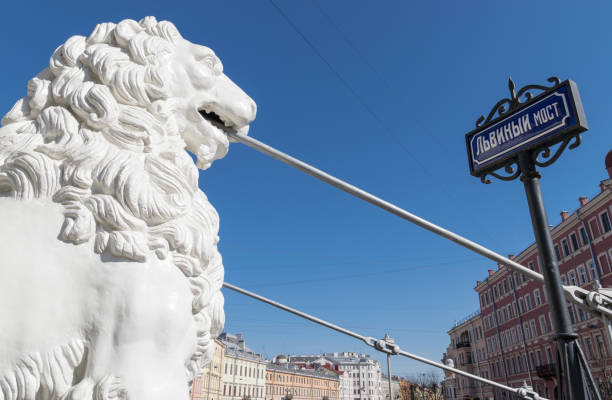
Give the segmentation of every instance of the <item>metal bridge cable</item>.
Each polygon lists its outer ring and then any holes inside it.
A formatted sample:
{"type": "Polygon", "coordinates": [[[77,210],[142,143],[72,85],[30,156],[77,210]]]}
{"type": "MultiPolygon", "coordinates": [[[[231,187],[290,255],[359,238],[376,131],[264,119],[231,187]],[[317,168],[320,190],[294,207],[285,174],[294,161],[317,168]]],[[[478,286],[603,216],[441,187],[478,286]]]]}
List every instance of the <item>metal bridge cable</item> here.
{"type": "MultiPolygon", "coordinates": [[[[353,87],[323,55],[317,48],[277,4],[273,0],[269,0],[276,10],[291,27],[303,40],[308,46],[326,65],[331,71],[358,101],[361,105],[380,125],[383,129],[398,145],[406,154],[408,154],[427,176],[434,178],[432,174],[406,146],[385,122],[368,104],[358,93],[353,87]]],[[[320,13],[326,17],[330,23],[340,34],[348,45],[358,56],[360,61],[364,62],[373,70],[380,81],[384,83],[387,88],[391,90],[391,87],[378,71],[373,67],[361,53],[342,32],[333,21],[329,15],[325,13],[318,3],[313,0],[313,4],[318,8],[320,13]]],[[[448,153],[446,146],[441,143],[434,134],[417,119],[413,118],[422,130],[427,133],[427,137],[437,143],[439,147],[443,149],[448,153]]],[[[489,227],[485,225],[481,225],[480,221],[476,222],[481,229],[492,236],[489,227]]],[[[453,193],[443,189],[442,192],[452,201],[455,197],[453,193]]],[[[496,243],[499,240],[495,238],[496,243]]]]}
{"type": "Polygon", "coordinates": [[[224,281],[223,286],[229,289],[293,314],[305,319],[362,341],[369,346],[380,352],[388,354],[401,355],[426,364],[473,379],[504,390],[512,392],[525,399],[534,399],[547,400],[543,398],[533,396],[534,392],[526,390],[525,388],[513,388],[460,370],[413,354],[400,349],[398,345],[391,345],[383,347],[387,342],[370,337],[364,336],[306,313],[290,307],[252,292],[233,285],[224,281]]]}
{"type": "Polygon", "coordinates": [[[230,284],[224,281],[223,286],[227,288],[250,297],[301,317],[344,334],[360,340],[368,344],[368,338],[351,331],[325,321],[300,311],[277,302],[254,293],[230,284]]]}
{"type": "Polygon", "coordinates": [[[383,119],[375,112],[355,90],[320,52],[314,45],[300,30],[284,12],[273,0],[269,0],[269,1],[277,11],[291,27],[304,41],[310,48],[326,65],[331,71],[358,101],[365,110],[382,126],[384,130],[398,145],[404,152],[408,154],[417,165],[422,169],[424,173],[433,178],[432,174],[427,169],[416,157],[399,139],[385,123],[383,119]]]}
{"type": "MultiPolygon", "coordinates": [[[[491,260],[501,264],[538,282],[545,283],[542,275],[481,245],[430,222],[411,213],[393,204],[379,198],[365,191],[284,153],[255,139],[230,130],[227,135],[232,139],[272,157],[337,188],[425,229],[431,232],[454,242],[491,260]]],[[[582,289],[574,286],[563,286],[566,298],[583,308],[587,307],[587,311],[591,312],[595,311],[612,318],[612,312],[610,308],[599,307],[589,309],[590,305],[583,300],[576,297],[575,292],[585,293],[582,289]]]]}
{"type": "MultiPolygon", "coordinates": [[[[336,22],[321,6],[317,0],[312,0],[312,2],[323,16],[327,19],[330,24],[338,33],[351,50],[357,55],[358,60],[366,65],[371,70],[381,83],[386,87],[388,91],[400,94],[401,99],[406,96],[402,93],[398,93],[397,88],[392,86],[378,70],[369,62],[369,58],[362,53],[359,49],[340,28],[336,22]]],[[[436,135],[434,135],[432,131],[417,118],[411,115],[411,120],[417,123],[422,130],[426,132],[428,137],[434,141],[439,148],[442,148],[449,156],[451,152],[444,143],[437,139],[436,135]]]]}
{"type": "Polygon", "coordinates": [[[486,257],[496,262],[503,264],[516,271],[521,273],[538,282],[544,282],[542,275],[478,244],[415,215],[348,183],[310,165],[286,154],[251,137],[230,131],[227,136],[291,166],[339,189],[404,219],[486,257]]]}
{"type": "Polygon", "coordinates": [[[446,262],[416,265],[402,268],[388,269],[385,270],[379,269],[374,272],[369,272],[331,276],[309,279],[286,281],[267,283],[250,283],[249,286],[258,288],[280,286],[295,285],[307,283],[327,282],[372,276],[379,276],[382,274],[398,274],[406,272],[411,272],[416,270],[429,269],[433,267],[446,267],[458,264],[465,264],[468,262],[460,261],[462,262],[451,261],[446,262]]]}

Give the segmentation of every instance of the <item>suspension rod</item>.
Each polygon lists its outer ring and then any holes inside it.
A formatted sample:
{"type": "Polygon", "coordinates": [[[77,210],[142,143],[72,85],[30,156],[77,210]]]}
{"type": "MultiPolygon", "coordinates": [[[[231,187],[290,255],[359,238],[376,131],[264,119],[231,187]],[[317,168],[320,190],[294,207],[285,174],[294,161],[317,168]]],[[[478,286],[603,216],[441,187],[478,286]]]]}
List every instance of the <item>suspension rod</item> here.
{"type": "MultiPolygon", "coordinates": [[[[493,261],[499,263],[540,283],[545,283],[542,275],[526,267],[466,238],[432,223],[380,198],[291,156],[248,136],[234,132],[229,132],[228,136],[233,139],[299,170],[354,196],[442,237],[452,241],[493,261]]],[[[600,313],[612,318],[612,309],[605,307],[592,307],[581,297],[586,297],[587,292],[579,287],[563,287],[567,299],[590,312],[600,313]]]]}
{"type": "Polygon", "coordinates": [[[247,296],[293,314],[320,325],[334,330],[362,341],[367,345],[380,352],[396,355],[401,355],[426,364],[460,375],[467,377],[504,390],[512,392],[524,399],[531,399],[548,400],[538,396],[535,392],[526,388],[513,388],[460,370],[413,354],[402,350],[398,345],[391,345],[383,340],[378,340],[372,337],[364,336],[306,313],[290,307],[247,290],[228,283],[224,281],[223,286],[228,289],[247,296]]]}

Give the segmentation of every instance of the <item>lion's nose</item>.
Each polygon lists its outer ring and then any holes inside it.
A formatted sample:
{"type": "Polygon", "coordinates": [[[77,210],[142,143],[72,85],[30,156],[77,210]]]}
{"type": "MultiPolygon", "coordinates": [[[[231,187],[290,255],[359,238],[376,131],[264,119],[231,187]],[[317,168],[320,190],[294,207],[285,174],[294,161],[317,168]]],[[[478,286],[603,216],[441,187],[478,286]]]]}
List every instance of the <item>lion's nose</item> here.
{"type": "Polygon", "coordinates": [[[218,104],[221,108],[220,110],[223,117],[229,118],[234,125],[239,128],[251,123],[255,119],[257,108],[256,103],[239,87],[223,74],[219,79],[217,90],[218,104]]]}
{"type": "Polygon", "coordinates": [[[230,111],[233,116],[232,118],[234,123],[240,127],[250,124],[255,118],[257,110],[257,105],[249,96],[242,92],[242,98],[231,106],[230,107],[230,111]]]}
{"type": "Polygon", "coordinates": [[[245,111],[245,115],[247,115],[248,123],[252,122],[255,119],[257,110],[257,106],[255,102],[249,97],[246,105],[245,106],[246,110],[245,111]]]}

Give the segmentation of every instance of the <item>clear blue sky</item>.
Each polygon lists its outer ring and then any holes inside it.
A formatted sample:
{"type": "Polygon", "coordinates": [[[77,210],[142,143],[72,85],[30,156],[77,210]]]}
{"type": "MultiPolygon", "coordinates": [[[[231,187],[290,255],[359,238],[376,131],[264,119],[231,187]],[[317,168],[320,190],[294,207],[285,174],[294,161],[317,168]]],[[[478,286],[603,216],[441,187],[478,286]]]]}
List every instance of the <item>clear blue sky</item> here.
{"type": "MultiPolygon", "coordinates": [[[[51,52],[73,34],[89,35],[96,23],[151,15],[174,22],[186,39],[212,47],[222,59],[226,73],[258,103],[259,112],[249,134],[265,142],[503,254],[517,253],[532,242],[531,226],[521,181],[484,185],[469,175],[463,135],[474,127],[475,120],[507,93],[507,78],[511,75],[518,86],[543,82],[552,75],[577,81],[590,127],[579,149],[566,152],[559,162],[543,171],[542,186],[551,224],[558,224],[560,210],[575,210],[580,195],[595,196],[599,180],[605,179],[604,156],[611,147],[609,131],[612,43],[612,2],[524,1],[500,3],[484,1],[443,2],[281,1],[275,3],[306,39],[302,38],[270,1],[173,1],[9,2],[4,5],[0,25],[2,69],[0,109],[7,111],[26,91],[26,81],[46,66],[51,52]]],[[[478,308],[473,286],[495,265],[488,261],[239,144],[233,144],[227,157],[201,175],[201,186],[221,215],[221,246],[228,282],[260,293],[367,335],[381,337],[388,331],[404,349],[438,361],[449,342],[446,332],[453,323],[478,308]]],[[[245,333],[247,344],[270,357],[280,353],[317,353],[327,351],[372,351],[360,343],[226,290],[227,331],[245,333]]],[[[402,375],[430,368],[407,360],[394,358],[392,373],[402,375]]]]}

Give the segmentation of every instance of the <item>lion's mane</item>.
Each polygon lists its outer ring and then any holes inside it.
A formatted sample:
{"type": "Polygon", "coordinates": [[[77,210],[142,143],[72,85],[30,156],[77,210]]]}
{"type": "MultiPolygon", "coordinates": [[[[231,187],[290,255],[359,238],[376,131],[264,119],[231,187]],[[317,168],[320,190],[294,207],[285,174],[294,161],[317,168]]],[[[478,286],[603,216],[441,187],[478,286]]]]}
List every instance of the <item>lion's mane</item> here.
{"type": "Polygon", "coordinates": [[[219,220],[218,215],[198,186],[198,172],[173,119],[173,99],[168,97],[164,83],[172,67],[170,62],[173,45],[181,36],[172,23],[148,17],[140,21],[125,20],[117,24],[107,23],[99,24],[89,37],[73,36],[55,50],[47,67],[28,83],[28,93],[2,119],[2,126],[12,125],[15,129],[6,129],[0,136],[0,196],[26,200],[47,197],[63,206],[64,222],[59,231],[59,239],[77,245],[94,239],[94,251],[141,263],[149,257],[168,259],[188,278],[193,296],[193,315],[197,325],[198,343],[196,352],[186,367],[189,380],[200,374],[205,363],[212,358],[212,340],[222,329],[224,322],[222,287],[224,273],[220,254],[217,250],[219,220]]]}

